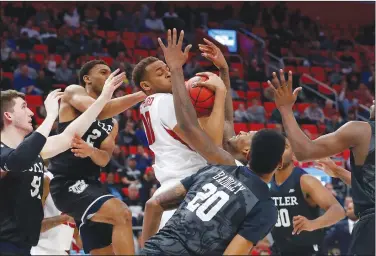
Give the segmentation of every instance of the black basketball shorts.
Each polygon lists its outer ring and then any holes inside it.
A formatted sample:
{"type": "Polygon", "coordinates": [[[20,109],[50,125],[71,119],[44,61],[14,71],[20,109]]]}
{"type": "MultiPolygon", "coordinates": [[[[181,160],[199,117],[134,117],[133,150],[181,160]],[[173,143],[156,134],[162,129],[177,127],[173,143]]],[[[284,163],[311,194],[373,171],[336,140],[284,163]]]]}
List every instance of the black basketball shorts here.
{"type": "Polygon", "coordinates": [[[348,255],[366,256],[375,255],[375,215],[374,209],[360,217],[359,221],[355,225],[352,232],[348,255]]]}
{"type": "Polygon", "coordinates": [[[109,224],[90,221],[90,219],[101,207],[107,200],[114,198],[114,196],[108,193],[97,179],[93,178],[89,178],[77,180],[66,177],[57,176],[52,179],[50,183],[50,193],[57,208],[62,212],[74,218],[79,229],[85,253],[89,253],[91,250],[103,248],[112,244],[112,230],[113,226],[109,224]]]}

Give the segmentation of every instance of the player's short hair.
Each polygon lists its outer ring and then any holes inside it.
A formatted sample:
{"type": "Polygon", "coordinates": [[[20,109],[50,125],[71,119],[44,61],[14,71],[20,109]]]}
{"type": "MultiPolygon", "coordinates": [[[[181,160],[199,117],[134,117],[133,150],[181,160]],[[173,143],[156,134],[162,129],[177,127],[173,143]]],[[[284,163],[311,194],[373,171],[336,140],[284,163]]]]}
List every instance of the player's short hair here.
{"type": "Polygon", "coordinates": [[[80,85],[85,87],[85,83],[83,77],[88,74],[93,67],[97,65],[102,64],[108,66],[108,65],[105,61],[101,60],[92,60],[87,62],[81,67],[81,68],[79,72],[79,83],[80,85]]]}
{"type": "Polygon", "coordinates": [[[264,129],[259,131],[253,136],[251,144],[251,148],[249,164],[253,171],[259,174],[268,174],[274,171],[278,165],[282,158],[283,152],[284,154],[286,140],[284,136],[277,132],[273,130],[268,129],[264,129]]]}
{"type": "Polygon", "coordinates": [[[14,107],[15,103],[14,99],[19,98],[25,99],[25,94],[22,93],[15,90],[4,90],[6,91],[1,91],[1,113],[0,126],[0,130],[3,130],[4,126],[4,119],[3,119],[5,111],[6,112],[12,112],[14,107]]]}
{"type": "Polygon", "coordinates": [[[158,58],[150,56],[141,60],[134,68],[132,74],[132,79],[135,85],[141,88],[141,90],[143,90],[140,84],[145,78],[145,70],[147,66],[159,60],[158,58]]]}

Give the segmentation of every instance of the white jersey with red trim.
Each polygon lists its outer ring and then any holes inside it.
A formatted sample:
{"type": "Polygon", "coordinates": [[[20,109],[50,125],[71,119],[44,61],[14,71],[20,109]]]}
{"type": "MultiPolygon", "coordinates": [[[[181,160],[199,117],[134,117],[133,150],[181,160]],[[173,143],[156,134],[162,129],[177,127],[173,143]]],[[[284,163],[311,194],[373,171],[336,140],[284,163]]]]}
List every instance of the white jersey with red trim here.
{"type": "Polygon", "coordinates": [[[149,144],[150,149],[155,153],[155,163],[153,166],[156,177],[162,186],[167,181],[171,180],[182,179],[197,172],[201,168],[207,165],[206,160],[194,150],[190,149],[188,145],[177,136],[173,130],[177,124],[173,100],[173,95],[168,93],[158,93],[147,97],[140,107],[141,116],[149,144]]]}
{"type": "MultiPolygon", "coordinates": [[[[74,232],[74,227],[72,227],[67,224],[62,224],[40,234],[38,245],[31,248],[31,255],[41,255],[45,254],[60,255],[66,255],[65,251],[70,250],[74,232]]],[[[48,218],[58,216],[62,213],[56,208],[50,193],[46,199],[44,207],[44,218],[48,218]]],[[[45,175],[52,179],[53,175],[49,172],[46,172],[45,175]]]]}

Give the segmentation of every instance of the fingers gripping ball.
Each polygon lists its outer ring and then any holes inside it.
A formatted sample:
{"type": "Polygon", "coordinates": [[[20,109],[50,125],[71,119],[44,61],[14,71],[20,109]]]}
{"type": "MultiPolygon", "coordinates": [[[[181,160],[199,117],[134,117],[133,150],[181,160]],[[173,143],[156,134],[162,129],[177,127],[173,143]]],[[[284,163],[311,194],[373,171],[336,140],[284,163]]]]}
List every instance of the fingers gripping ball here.
{"type": "Polygon", "coordinates": [[[214,104],[215,96],[214,92],[210,90],[205,87],[199,86],[201,87],[192,87],[198,82],[203,82],[207,80],[208,80],[208,78],[204,76],[196,76],[186,81],[186,85],[190,98],[195,109],[198,117],[205,117],[210,115],[214,104]]]}

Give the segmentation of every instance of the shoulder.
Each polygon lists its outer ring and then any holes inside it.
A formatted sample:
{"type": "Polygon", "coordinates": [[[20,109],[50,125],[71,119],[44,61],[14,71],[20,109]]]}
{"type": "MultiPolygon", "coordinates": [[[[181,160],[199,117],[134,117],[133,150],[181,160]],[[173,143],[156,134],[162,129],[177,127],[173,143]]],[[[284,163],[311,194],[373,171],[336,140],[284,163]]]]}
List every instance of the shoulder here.
{"type": "Polygon", "coordinates": [[[252,210],[251,213],[251,215],[253,215],[252,212],[260,214],[267,219],[268,219],[273,222],[273,221],[277,219],[278,215],[277,217],[278,212],[277,207],[276,208],[274,201],[270,198],[269,198],[262,200],[258,201],[252,210]]]}
{"type": "Polygon", "coordinates": [[[69,96],[70,96],[76,93],[86,93],[86,91],[84,87],[79,85],[73,84],[68,86],[67,86],[64,91],[64,95],[69,96]]]}
{"type": "Polygon", "coordinates": [[[315,186],[317,189],[317,186],[322,186],[321,181],[318,180],[318,179],[311,175],[306,173],[307,174],[303,174],[300,178],[300,184],[302,191],[305,191],[314,190],[315,186]]]}
{"type": "Polygon", "coordinates": [[[13,149],[2,143],[1,144],[1,157],[7,156],[10,152],[12,152],[13,149]]]}

